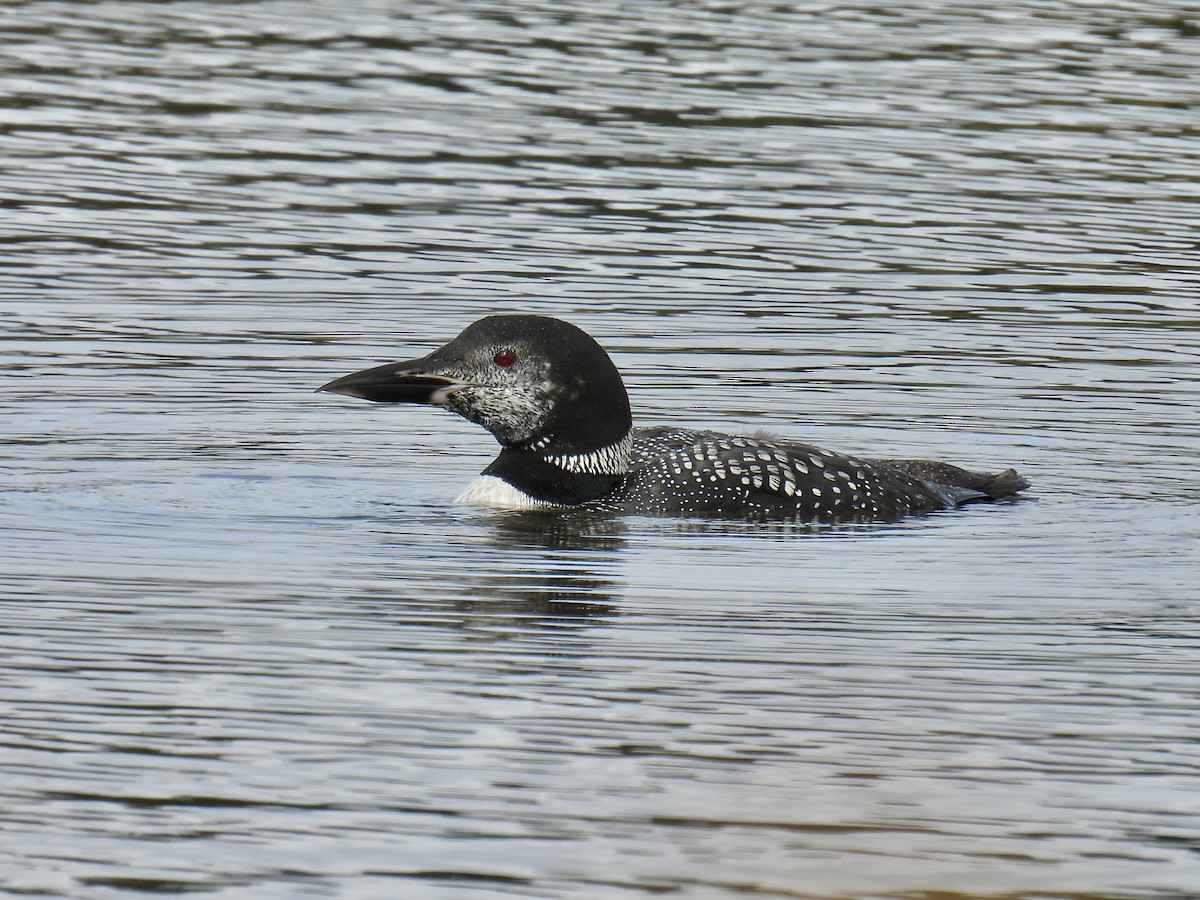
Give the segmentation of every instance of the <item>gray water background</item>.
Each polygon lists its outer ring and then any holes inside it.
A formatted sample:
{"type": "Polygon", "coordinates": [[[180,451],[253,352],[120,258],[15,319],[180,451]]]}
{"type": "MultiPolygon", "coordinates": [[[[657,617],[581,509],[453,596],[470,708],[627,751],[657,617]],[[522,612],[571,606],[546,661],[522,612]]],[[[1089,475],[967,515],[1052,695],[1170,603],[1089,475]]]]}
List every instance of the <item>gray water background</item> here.
{"type": "Polygon", "coordinates": [[[1198,232],[1200,209],[1200,15],[1186,3],[642,3],[14,2],[0,9],[0,284],[3,464],[0,535],[0,890],[10,896],[301,898],[1179,898],[1200,896],[1200,557],[1198,232]],[[478,513],[452,500],[495,451],[487,434],[437,410],[373,407],[311,390],[368,363],[422,354],[480,316],[507,310],[562,315],[596,335],[626,374],[638,420],[774,433],[856,453],[937,457],[986,469],[1015,465],[1034,482],[1033,499],[879,527],[832,530],[627,517],[583,526],[478,513]]]}

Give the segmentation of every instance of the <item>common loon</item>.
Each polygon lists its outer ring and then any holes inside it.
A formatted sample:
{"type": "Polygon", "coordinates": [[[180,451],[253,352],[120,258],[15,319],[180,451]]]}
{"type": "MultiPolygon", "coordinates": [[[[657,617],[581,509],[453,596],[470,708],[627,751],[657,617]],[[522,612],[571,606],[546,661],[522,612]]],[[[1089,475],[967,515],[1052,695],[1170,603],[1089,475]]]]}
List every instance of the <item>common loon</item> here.
{"type": "Polygon", "coordinates": [[[704,514],[756,519],[793,519],[812,522],[893,521],[903,516],[950,508],[969,502],[1010,498],[1029,484],[1012,469],[990,476],[934,461],[875,459],[841,454],[802,443],[669,427],[633,428],[627,391],[609,355],[585,332],[564,320],[534,315],[493,315],[475,322],[447,344],[422,358],[372,367],[334,380],[319,389],[377,402],[442,406],[484,427],[498,439],[502,452],[458,498],[460,502],[505,509],[583,509],[656,515],[704,514]]]}

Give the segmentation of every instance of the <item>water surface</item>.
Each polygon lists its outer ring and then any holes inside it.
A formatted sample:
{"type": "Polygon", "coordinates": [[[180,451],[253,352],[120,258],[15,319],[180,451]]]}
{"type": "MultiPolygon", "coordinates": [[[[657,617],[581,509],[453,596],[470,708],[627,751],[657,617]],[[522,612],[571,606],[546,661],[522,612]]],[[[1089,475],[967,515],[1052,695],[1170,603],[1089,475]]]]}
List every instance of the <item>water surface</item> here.
{"type": "Polygon", "coordinates": [[[1200,21],[1180,4],[766,4],[28,3],[8,7],[0,69],[4,256],[0,257],[3,461],[0,890],[15,896],[424,897],[1186,898],[1200,894],[1198,403],[1196,64],[1200,21]],[[847,451],[1018,467],[1035,483],[1032,500],[881,526],[832,529],[627,517],[581,523],[477,513],[452,501],[495,450],[487,434],[442,412],[361,405],[311,390],[371,361],[419,356],[480,316],[505,310],[562,315],[595,334],[626,374],[638,420],[771,432],[847,451]]]}

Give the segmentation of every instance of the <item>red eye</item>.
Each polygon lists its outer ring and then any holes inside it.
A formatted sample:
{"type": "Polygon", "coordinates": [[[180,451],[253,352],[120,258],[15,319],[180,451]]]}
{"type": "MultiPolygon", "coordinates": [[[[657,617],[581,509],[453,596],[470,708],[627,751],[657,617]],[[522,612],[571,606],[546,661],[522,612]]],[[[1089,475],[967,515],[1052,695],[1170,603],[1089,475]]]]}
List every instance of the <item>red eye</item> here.
{"type": "Polygon", "coordinates": [[[495,365],[505,368],[510,367],[516,360],[516,355],[514,351],[506,349],[499,352],[495,355],[494,359],[495,365]]]}

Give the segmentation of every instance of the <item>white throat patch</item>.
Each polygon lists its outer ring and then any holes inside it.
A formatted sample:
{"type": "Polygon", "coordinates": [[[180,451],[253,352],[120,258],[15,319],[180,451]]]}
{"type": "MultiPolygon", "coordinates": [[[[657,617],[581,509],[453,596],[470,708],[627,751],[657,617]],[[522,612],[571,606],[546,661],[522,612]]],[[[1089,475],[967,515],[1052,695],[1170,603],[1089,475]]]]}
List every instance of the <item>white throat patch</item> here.
{"type": "Polygon", "coordinates": [[[500,478],[489,475],[481,475],[464,489],[458,497],[456,502],[495,509],[510,510],[562,509],[561,505],[539,500],[527,494],[500,478]]]}

